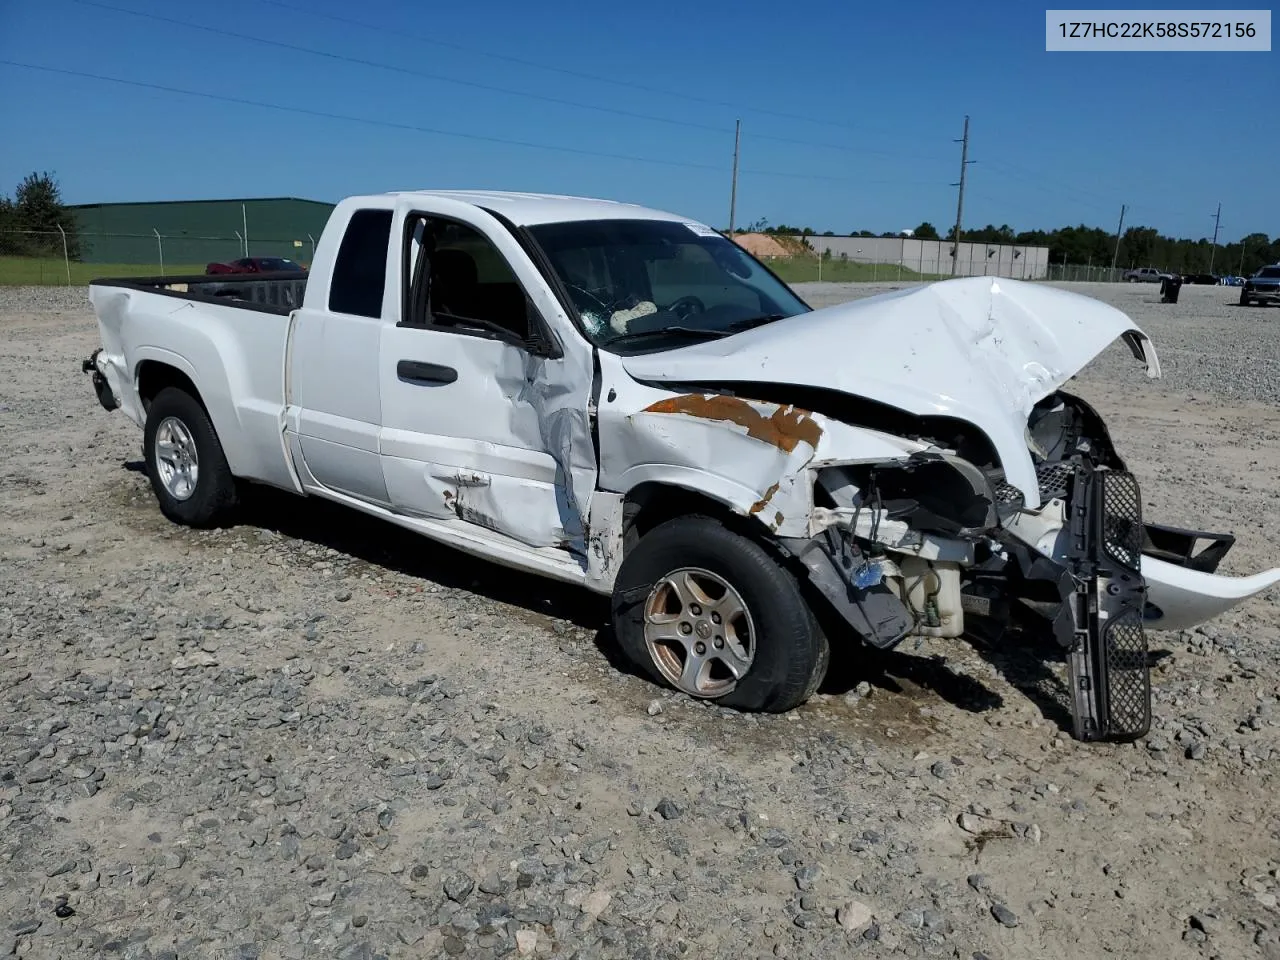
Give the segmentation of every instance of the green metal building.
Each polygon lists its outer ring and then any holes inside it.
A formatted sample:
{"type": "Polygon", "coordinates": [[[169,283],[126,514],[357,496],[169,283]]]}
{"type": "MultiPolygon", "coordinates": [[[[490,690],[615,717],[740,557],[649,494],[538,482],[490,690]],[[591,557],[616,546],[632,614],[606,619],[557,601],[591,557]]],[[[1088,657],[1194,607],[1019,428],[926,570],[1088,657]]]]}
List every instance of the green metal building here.
{"type": "Polygon", "coordinates": [[[208,262],[232,260],[246,255],[286,257],[307,265],[334,204],[296,198],[247,198],[239,199],[89,204],[70,206],[79,226],[83,262],[91,263],[128,264],[158,264],[161,258],[171,274],[179,267],[198,267],[201,273],[208,262]]]}

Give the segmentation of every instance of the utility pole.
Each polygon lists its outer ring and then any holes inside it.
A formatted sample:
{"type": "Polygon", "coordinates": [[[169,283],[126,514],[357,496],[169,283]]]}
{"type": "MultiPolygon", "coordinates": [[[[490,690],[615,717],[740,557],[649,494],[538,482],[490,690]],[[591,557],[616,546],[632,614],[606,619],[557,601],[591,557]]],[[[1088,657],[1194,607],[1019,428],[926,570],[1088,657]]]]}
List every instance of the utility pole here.
{"type": "Polygon", "coordinates": [[[1215,228],[1211,248],[1211,256],[1209,266],[1209,273],[1212,274],[1213,270],[1213,265],[1216,252],[1216,240],[1219,232],[1221,205],[1219,201],[1215,215],[1215,228]]]}
{"type": "Polygon", "coordinates": [[[731,197],[729,223],[729,233],[732,238],[735,224],[736,200],[740,144],[741,119],[738,119],[735,124],[735,140],[731,188],[731,197]]]}
{"type": "Polygon", "coordinates": [[[1117,235],[1113,255],[1113,260],[1111,266],[1112,272],[1116,269],[1118,257],[1118,253],[1123,229],[1123,223],[1126,210],[1126,205],[1122,204],[1119,222],[1117,230],[1117,235]]]}
{"type": "Polygon", "coordinates": [[[952,258],[952,266],[951,275],[955,277],[958,265],[959,246],[961,238],[963,204],[967,165],[972,161],[967,161],[967,153],[969,138],[969,116],[966,114],[964,121],[964,133],[961,141],[956,141],[962,143],[962,154],[959,183],[953,185],[959,187],[957,210],[957,215],[954,239],[955,246],[952,258]]]}

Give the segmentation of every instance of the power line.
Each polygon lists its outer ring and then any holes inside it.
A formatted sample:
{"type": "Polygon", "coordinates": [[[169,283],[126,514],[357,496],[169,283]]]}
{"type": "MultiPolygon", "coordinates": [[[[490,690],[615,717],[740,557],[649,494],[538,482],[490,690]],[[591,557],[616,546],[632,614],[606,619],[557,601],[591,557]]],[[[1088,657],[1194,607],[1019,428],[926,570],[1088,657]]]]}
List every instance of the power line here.
{"type": "MultiPolygon", "coordinates": [[[[181,88],[174,86],[4,59],[0,59],[0,65],[57,74],[233,104],[321,118],[433,135],[593,157],[709,171],[724,172],[724,166],[663,158],[638,156],[444,129],[313,109],[181,88]]],[[[872,185],[924,186],[933,184],[927,181],[874,180],[852,177],[836,177],[804,172],[745,169],[740,173],[758,176],[872,185]]]]}
{"type": "MultiPolygon", "coordinates": [[[[734,129],[696,121],[675,118],[589,103],[454,77],[439,73],[401,66],[383,61],[351,56],[280,40],[260,37],[186,20],[118,6],[98,0],[69,0],[77,4],[233,39],[356,65],[507,96],[513,96],[557,105],[609,114],[636,120],[661,123],[727,135],[735,134],[734,129]]],[[[754,139],[861,154],[910,159],[939,159],[897,153],[765,134],[748,134],[754,139]]]]}
{"type": "Polygon", "coordinates": [[[602,112],[636,119],[670,124],[720,133],[733,133],[724,128],[695,121],[681,120],[586,103],[473,81],[465,80],[427,71],[331,52],[274,39],[264,38],[189,21],[121,7],[95,0],[69,0],[74,3],[211,34],[348,63],[509,96],[516,96],[548,103],[602,112]]]}
{"type": "Polygon", "coordinates": [[[0,64],[26,69],[34,70],[235,104],[317,117],[448,137],[604,158],[714,171],[722,171],[721,166],[661,158],[642,157],[457,131],[338,113],[192,90],[154,83],[22,62],[0,59],[0,64]]]}
{"type": "MultiPolygon", "coordinates": [[[[865,132],[874,128],[850,124],[806,115],[768,109],[763,107],[721,100],[584,71],[543,63],[407,31],[318,11],[311,8],[277,0],[258,0],[262,3],[315,17],[442,48],[584,80],[588,80],[723,108],[842,129],[865,132]]],[[[898,132],[880,128],[879,132],[892,136],[899,136],[898,132]]]]}

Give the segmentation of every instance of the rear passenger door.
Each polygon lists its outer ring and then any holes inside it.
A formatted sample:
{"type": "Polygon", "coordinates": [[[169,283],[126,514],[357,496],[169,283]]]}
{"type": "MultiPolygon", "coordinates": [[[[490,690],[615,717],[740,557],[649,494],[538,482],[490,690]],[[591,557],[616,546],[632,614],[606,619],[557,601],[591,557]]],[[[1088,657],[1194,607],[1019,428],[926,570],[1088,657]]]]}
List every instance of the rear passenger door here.
{"type": "Polygon", "coordinates": [[[595,454],[588,419],[593,363],[588,345],[558,337],[546,314],[555,303],[528,256],[503,224],[469,205],[441,203],[451,209],[406,210],[400,264],[402,301],[399,321],[383,328],[379,363],[382,415],[380,445],[384,478],[394,511],[447,522],[478,536],[563,555],[585,565],[585,519],[595,482],[595,454]]]}

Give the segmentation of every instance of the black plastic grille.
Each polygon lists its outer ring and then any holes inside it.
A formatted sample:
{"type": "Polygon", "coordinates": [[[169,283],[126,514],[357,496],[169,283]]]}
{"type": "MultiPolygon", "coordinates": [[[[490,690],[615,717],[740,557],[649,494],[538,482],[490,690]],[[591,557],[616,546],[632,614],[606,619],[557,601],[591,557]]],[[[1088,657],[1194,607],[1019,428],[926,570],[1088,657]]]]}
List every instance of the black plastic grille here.
{"type": "Polygon", "coordinates": [[[1128,472],[1108,471],[1098,475],[1103,483],[1103,545],[1106,552],[1113,560],[1132,570],[1139,570],[1142,543],[1141,503],[1139,488],[1135,477],[1128,472]]]}
{"type": "Polygon", "coordinates": [[[1108,700],[1107,708],[1109,733],[1111,737],[1142,736],[1150,727],[1150,685],[1147,647],[1140,610],[1131,608],[1109,623],[1104,630],[1104,653],[1106,665],[1108,700]]]}
{"type": "Polygon", "coordinates": [[[1074,474],[1074,465],[1067,463],[1042,463],[1037,468],[1037,476],[1041,501],[1046,502],[1053,499],[1064,498],[1067,494],[1070,481],[1074,474]]]}
{"type": "Polygon", "coordinates": [[[1006,481],[1001,481],[995,488],[996,503],[1003,504],[1016,502],[1023,496],[1021,490],[1006,481]]]}

